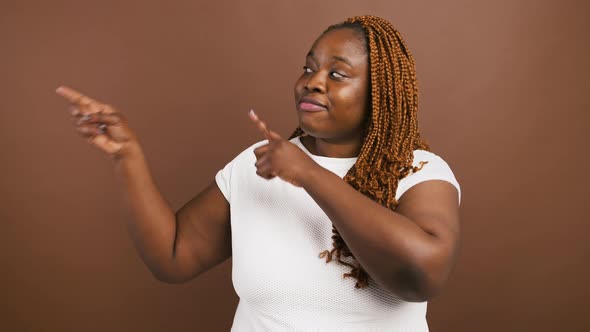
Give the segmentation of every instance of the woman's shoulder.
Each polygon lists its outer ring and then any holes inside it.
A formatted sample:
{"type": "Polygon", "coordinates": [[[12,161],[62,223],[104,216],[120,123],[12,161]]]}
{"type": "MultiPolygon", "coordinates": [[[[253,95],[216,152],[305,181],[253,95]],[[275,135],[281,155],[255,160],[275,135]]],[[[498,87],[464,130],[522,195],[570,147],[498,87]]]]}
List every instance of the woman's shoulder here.
{"type": "Polygon", "coordinates": [[[239,153],[235,156],[234,160],[232,160],[233,162],[242,160],[255,158],[254,151],[257,148],[263,145],[268,143],[268,140],[263,140],[254,143],[244,149],[239,153]]]}
{"type": "Polygon", "coordinates": [[[414,150],[412,166],[418,167],[418,170],[409,174],[400,181],[397,194],[398,198],[407,190],[411,187],[419,183],[430,180],[441,180],[449,182],[454,186],[455,186],[459,194],[459,199],[460,201],[461,193],[460,186],[456,178],[454,173],[448,163],[440,156],[435,152],[424,150],[414,150]]]}
{"type": "Polygon", "coordinates": [[[447,167],[450,171],[450,167],[446,160],[436,153],[431,151],[418,149],[413,151],[413,157],[412,166],[420,166],[421,162],[424,162],[424,166],[430,164],[430,168],[434,167],[432,166],[447,167]]]}
{"type": "Polygon", "coordinates": [[[422,150],[418,149],[413,151],[414,159],[415,161],[417,158],[426,159],[435,159],[440,158],[442,159],[439,155],[434,152],[426,150],[422,150]]]}

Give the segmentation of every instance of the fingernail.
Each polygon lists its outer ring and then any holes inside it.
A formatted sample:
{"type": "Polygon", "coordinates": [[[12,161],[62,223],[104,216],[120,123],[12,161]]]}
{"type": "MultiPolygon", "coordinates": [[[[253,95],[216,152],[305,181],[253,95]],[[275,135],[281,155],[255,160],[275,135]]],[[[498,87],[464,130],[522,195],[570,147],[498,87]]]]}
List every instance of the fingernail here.
{"type": "Polygon", "coordinates": [[[254,116],[256,116],[256,114],[253,109],[250,109],[249,113],[253,115],[254,116]]]}
{"type": "Polygon", "coordinates": [[[86,121],[90,119],[92,117],[88,114],[86,114],[81,117],[81,121],[86,121]]]}

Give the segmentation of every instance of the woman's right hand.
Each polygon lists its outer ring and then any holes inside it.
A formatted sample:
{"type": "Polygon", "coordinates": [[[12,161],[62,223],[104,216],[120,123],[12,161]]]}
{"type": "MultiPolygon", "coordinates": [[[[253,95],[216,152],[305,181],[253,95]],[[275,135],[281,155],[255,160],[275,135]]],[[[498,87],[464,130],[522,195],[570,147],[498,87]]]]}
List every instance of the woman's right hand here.
{"type": "Polygon", "coordinates": [[[128,126],[125,117],[118,111],[110,105],[102,103],[84,95],[77,91],[68,87],[60,86],[55,92],[70,102],[70,109],[73,121],[79,134],[88,139],[88,142],[101,150],[114,159],[119,159],[126,156],[132,146],[138,146],[137,136],[128,126]]]}

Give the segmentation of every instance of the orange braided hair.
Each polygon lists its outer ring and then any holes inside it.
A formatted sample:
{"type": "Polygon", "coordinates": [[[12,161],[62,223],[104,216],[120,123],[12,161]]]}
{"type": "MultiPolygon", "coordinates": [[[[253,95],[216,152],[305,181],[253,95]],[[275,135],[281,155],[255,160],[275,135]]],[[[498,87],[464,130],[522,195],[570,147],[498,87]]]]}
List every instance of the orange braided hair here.
{"type": "MultiPolygon", "coordinates": [[[[364,134],[363,143],[356,163],[345,175],[344,180],[358,191],[385,207],[395,210],[398,204],[395,196],[399,180],[421,169],[424,162],[418,167],[412,167],[414,149],[429,150],[428,144],[420,137],[417,124],[418,92],[414,60],[400,34],[389,21],[374,16],[357,16],[330,27],[324,31],[320,37],[331,30],[347,28],[357,31],[364,37],[369,54],[371,108],[364,134]]],[[[333,249],[320,252],[320,258],[326,257],[326,262],[331,262],[334,255],[339,263],[349,266],[352,270],[342,276],[356,278],[355,288],[363,288],[369,285],[369,276],[356,259],[334,226],[332,231],[333,249]],[[351,263],[343,261],[343,256],[352,258],[351,263]]],[[[289,139],[302,135],[304,131],[298,126],[289,139]]]]}

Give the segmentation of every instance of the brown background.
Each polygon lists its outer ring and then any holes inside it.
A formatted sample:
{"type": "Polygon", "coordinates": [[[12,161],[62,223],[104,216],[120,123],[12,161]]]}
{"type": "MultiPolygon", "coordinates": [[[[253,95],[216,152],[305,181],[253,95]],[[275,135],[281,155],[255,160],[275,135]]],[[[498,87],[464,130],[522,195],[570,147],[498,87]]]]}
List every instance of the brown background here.
{"type": "Polygon", "coordinates": [[[325,27],[352,15],[373,14],[388,18],[400,30],[416,59],[420,91],[420,126],[435,152],[448,161],[462,186],[462,253],[445,291],[429,303],[428,316],[431,331],[589,331],[588,305],[590,276],[588,233],[588,141],[583,129],[588,129],[590,70],[588,2],[580,1],[364,1],[100,1],[0,1],[0,331],[228,331],[238,299],[232,288],[230,260],[185,285],[169,285],[157,282],[141,262],[123,226],[128,214],[109,161],[75,134],[64,102],[52,91],[63,83],[123,109],[139,134],[158,185],[175,210],[201,190],[229,160],[260,137],[245,115],[252,106],[278,132],[288,136],[296,124],[292,88],[310,44],[325,27]]]}

